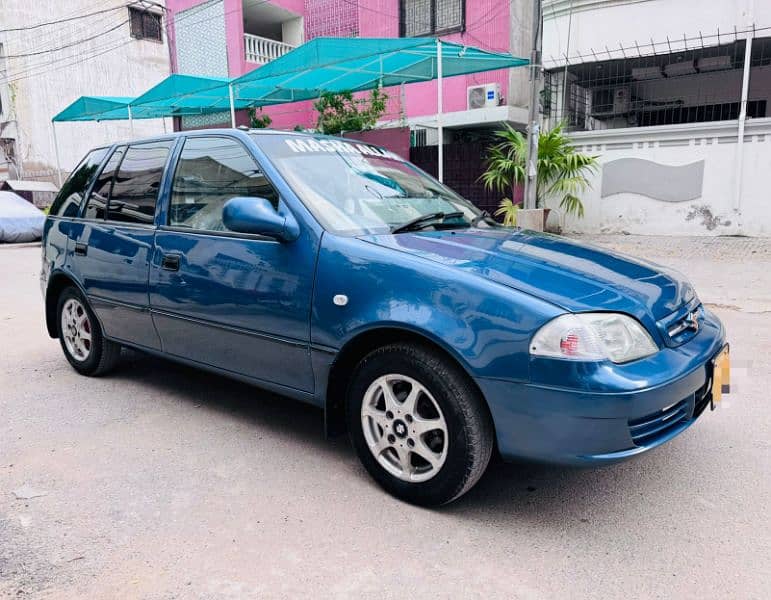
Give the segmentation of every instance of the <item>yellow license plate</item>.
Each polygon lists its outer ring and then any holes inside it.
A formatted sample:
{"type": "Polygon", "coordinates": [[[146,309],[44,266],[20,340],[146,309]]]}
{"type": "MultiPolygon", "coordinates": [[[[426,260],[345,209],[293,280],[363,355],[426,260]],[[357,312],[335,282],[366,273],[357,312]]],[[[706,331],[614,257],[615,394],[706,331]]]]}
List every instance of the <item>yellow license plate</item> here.
{"type": "Polygon", "coordinates": [[[720,351],[713,362],[713,378],[711,394],[713,406],[720,402],[724,393],[729,393],[730,389],[730,358],[728,345],[720,351]]]}

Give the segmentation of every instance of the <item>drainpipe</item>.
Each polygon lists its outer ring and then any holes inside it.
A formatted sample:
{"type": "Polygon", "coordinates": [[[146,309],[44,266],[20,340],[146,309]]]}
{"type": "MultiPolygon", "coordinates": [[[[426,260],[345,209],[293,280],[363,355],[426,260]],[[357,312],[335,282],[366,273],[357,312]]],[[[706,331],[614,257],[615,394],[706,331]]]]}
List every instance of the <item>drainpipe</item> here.
{"type": "Polygon", "coordinates": [[[737,231],[738,235],[743,233],[743,225],[741,213],[742,196],[743,188],[743,171],[744,137],[747,107],[749,85],[752,44],[754,37],[754,31],[750,31],[747,35],[745,48],[741,97],[738,125],[737,151],[735,165],[735,192],[733,202],[733,209],[737,216],[738,222],[737,231]]]}

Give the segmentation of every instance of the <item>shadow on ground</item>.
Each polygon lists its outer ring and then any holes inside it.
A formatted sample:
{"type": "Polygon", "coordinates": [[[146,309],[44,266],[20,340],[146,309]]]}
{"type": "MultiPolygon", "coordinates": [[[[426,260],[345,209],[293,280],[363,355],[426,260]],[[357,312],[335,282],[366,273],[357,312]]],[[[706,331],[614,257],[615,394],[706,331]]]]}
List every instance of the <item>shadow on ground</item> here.
{"type": "MultiPolygon", "coordinates": [[[[589,519],[579,515],[590,512],[599,504],[614,506],[614,511],[630,505],[630,497],[641,498],[648,493],[648,479],[656,481],[658,471],[665,473],[672,455],[683,451],[679,439],[661,448],[627,463],[598,468],[579,468],[545,465],[522,462],[506,463],[498,456],[494,456],[486,473],[474,489],[459,500],[438,510],[470,519],[483,518],[488,521],[491,514],[506,515],[506,520],[548,522],[564,520],[566,512],[575,514],[577,521],[588,523],[589,519]]],[[[159,401],[187,403],[193,409],[204,409],[248,425],[263,432],[301,443],[333,461],[351,461],[353,452],[346,435],[326,440],[323,427],[323,411],[318,408],[238,381],[166,360],[130,351],[125,354],[120,367],[109,377],[113,379],[140,382],[157,390],[159,401]]],[[[368,478],[363,468],[358,468],[358,476],[368,478]]]]}

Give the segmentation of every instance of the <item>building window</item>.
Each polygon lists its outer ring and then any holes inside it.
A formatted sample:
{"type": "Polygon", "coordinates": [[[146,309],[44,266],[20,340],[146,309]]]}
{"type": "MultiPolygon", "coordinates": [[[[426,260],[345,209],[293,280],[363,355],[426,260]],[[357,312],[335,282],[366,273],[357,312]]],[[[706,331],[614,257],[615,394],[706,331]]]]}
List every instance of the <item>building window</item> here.
{"type": "Polygon", "coordinates": [[[463,31],[465,27],[465,0],[400,0],[400,36],[407,37],[437,35],[463,31]]]}
{"type": "Polygon", "coordinates": [[[151,40],[161,42],[163,41],[162,32],[161,15],[136,7],[129,7],[130,27],[130,35],[137,39],[151,40]]]}

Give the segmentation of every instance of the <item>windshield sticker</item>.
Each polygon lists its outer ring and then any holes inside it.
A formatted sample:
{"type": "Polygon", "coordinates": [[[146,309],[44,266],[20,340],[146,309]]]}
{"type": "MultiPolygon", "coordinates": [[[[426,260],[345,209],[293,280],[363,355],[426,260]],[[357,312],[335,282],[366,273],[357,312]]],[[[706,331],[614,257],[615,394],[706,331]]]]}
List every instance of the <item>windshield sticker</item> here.
{"type": "Polygon", "coordinates": [[[370,156],[382,158],[387,158],[402,161],[401,157],[392,152],[378,147],[365,144],[360,144],[348,143],[337,140],[318,140],[311,138],[306,139],[284,139],[286,145],[295,153],[335,153],[364,156],[370,156]]]}

